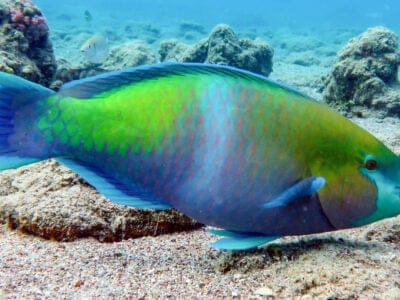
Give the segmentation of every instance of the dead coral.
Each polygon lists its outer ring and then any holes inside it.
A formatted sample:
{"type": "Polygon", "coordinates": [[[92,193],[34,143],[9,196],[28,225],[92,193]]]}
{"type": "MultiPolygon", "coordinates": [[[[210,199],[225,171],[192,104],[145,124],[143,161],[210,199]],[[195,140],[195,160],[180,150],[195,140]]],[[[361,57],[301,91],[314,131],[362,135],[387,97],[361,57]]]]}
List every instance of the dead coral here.
{"type": "Polygon", "coordinates": [[[200,41],[192,46],[187,45],[174,40],[162,41],[159,52],[161,61],[195,62],[228,65],[244,69],[268,76],[272,70],[272,65],[273,49],[267,43],[260,39],[250,40],[252,39],[239,39],[235,32],[228,25],[222,24],[215,27],[208,38],[200,41]]]}
{"type": "Polygon", "coordinates": [[[357,37],[350,40],[348,44],[340,51],[337,61],[332,70],[325,80],[325,87],[323,93],[324,100],[329,103],[351,110],[354,106],[361,106],[379,110],[389,115],[396,115],[400,114],[400,97],[396,85],[398,67],[400,60],[398,49],[397,37],[395,33],[383,27],[375,27],[369,29],[357,37]]]}

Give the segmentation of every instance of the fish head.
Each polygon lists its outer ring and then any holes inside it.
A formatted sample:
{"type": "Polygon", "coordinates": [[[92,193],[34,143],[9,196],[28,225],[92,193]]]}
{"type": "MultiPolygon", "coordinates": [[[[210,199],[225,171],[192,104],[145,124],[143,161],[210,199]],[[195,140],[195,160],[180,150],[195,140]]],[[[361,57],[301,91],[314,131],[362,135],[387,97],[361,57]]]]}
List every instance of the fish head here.
{"type": "Polygon", "coordinates": [[[323,210],[328,219],[335,228],[339,229],[355,227],[364,225],[400,214],[400,158],[380,142],[371,136],[366,138],[366,140],[370,139],[370,143],[363,142],[368,145],[364,147],[358,147],[352,144],[343,151],[337,150],[336,154],[331,158],[326,160],[327,163],[319,167],[318,176],[323,176],[326,180],[326,185],[317,193],[323,210]]]}
{"type": "Polygon", "coordinates": [[[367,224],[400,214],[400,158],[390,152],[383,156],[377,156],[370,154],[366,155],[362,166],[359,170],[361,174],[365,176],[368,180],[376,186],[376,208],[372,213],[361,218],[353,221],[354,226],[359,226],[367,224]]]}

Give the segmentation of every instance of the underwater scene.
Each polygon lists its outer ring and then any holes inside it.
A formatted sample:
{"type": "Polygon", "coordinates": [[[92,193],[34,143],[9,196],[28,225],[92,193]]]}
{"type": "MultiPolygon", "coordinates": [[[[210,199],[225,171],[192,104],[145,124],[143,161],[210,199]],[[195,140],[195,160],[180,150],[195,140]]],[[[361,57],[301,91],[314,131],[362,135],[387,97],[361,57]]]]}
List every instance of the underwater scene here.
{"type": "Polygon", "coordinates": [[[245,1],[135,0],[0,0],[0,299],[400,299],[400,101],[399,64],[400,2],[392,0],[384,1],[252,0],[245,1]]]}

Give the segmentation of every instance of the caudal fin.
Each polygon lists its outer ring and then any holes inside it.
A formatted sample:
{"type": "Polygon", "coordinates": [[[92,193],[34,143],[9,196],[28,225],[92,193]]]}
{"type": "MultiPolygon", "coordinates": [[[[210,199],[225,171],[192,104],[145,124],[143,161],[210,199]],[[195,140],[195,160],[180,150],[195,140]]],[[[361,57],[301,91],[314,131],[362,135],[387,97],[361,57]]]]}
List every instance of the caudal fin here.
{"type": "Polygon", "coordinates": [[[35,119],[35,115],[40,107],[39,102],[54,94],[52,90],[26,80],[17,76],[0,72],[0,170],[14,168],[41,160],[45,157],[44,149],[40,149],[40,143],[35,143],[35,134],[32,130],[32,124],[35,119]]]}

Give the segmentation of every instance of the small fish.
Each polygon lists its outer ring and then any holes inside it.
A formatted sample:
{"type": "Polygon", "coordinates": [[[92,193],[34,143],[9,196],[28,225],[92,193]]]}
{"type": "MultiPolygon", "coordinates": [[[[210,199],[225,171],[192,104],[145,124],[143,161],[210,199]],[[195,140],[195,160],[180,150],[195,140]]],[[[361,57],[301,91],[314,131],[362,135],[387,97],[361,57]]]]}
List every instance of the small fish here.
{"type": "Polygon", "coordinates": [[[85,10],[84,13],[84,18],[86,22],[90,23],[93,19],[92,14],[87,10],[85,10]]]}
{"type": "Polygon", "coordinates": [[[250,72],[223,66],[195,64],[161,64],[127,69],[68,83],[57,93],[13,75],[0,72],[0,170],[14,168],[52,157],[74,170],[115,203],[146,209],[164,209],[173,207],[204,224],[224,229],[211,229],[212,233],[223,237],[212,245],[217,248],[239,250],[254,248],[282,236],[310,234],[360,226],[400,214],[400,159],[376,138],[329,107],[287,87],[250,72]]]}
{"type": "Polygon", "coordinates": [[[104,62],[108,56],[109,50],[108,42],[106,38],[100,35],[95,35],[90,38],[81,46],[80,50],[83,55],[85,59],[94,64],[100,64],[104,62]]]}

